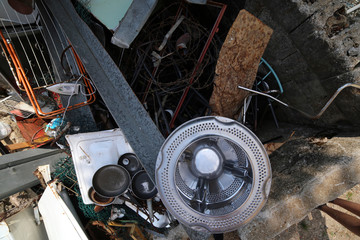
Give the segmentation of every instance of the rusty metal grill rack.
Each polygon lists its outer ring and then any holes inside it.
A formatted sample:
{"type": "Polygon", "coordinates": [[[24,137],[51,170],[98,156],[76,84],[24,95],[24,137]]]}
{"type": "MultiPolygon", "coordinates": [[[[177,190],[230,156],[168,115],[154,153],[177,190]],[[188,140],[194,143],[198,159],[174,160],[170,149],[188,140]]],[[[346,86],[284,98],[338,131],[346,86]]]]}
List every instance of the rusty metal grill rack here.
{"type": "Polygon", "coordinates": [[[24,15],[17,12],[9,7],[6,2],[1,1],[0,7],[5,16],[1,16],[0,21],[1,28],[0,33],[2,42],[1,47],[17,85],[21,91],[25,92],[37,115],[42,118],[53,118],[67,111],[93,103],[96,99],[95,94],[95,89],[79,57],[74,50],[57,22],[41,1],[36,4],[33,13],[29,15],[24,15]],[[86,96],[86,100],[82,102],[78,102],[70,105],[71,95],[68,99],[68,106],[63,107],[60,103],[57,110],[44,111],[38,98],[46,91],[46,87],[62,82],[72,82],[81,83],[81,93],[86,96]]]}

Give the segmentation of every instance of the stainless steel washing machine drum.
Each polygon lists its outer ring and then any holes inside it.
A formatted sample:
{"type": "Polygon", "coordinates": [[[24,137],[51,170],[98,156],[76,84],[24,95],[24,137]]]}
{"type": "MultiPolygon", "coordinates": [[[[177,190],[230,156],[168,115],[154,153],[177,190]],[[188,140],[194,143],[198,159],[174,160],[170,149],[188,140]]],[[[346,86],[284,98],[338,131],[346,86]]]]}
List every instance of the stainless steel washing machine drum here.
{"type": "Polygon", "coordinates": [[[213,233],[218,233],[231,231],[248,222],[257,215],[265,203],[270,190],[271,182],[271,169],[268,156],[261,142],[250,130],[238,122],[228,118],[211,116],[194,119],[178,127],[165,141],[159,153],[156,165],[156,182],[162,201],[170,213],[180,222],[198,231],[207,231],[213,233]]]}

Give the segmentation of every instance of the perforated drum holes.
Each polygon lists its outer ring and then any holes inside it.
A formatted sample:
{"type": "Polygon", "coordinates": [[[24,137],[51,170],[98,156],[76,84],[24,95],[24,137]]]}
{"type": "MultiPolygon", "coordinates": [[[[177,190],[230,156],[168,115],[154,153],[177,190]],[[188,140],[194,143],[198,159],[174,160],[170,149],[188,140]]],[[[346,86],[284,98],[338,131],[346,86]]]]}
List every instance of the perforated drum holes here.
{"type": "Polygon", "coordinates": [[[169,211],[182,223],[196,230],[207,231],[214,233],[232,231],[251,220],[261,209],[265,203],[269,190],[271,179],[271,169],[268,157],[262,144],[252,132],[236,121],[221,117],[203,117],[189,121],[178,128],[166,139],[159,153],[156,165],[156,183],[163,202],[169,211]]]}

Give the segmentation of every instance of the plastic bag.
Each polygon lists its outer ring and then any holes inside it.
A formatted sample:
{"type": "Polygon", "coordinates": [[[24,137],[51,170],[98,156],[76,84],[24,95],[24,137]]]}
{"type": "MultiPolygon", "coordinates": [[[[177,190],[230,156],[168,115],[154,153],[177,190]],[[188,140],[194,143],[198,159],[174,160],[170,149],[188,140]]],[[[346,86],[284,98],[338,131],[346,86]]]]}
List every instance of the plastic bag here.
{"type": "Polygon", "coordinates": [[[10,134],[12,130],[9,124],[2,122],[0,122],[0,140],[4,139],[5,138],[10,134]]]}

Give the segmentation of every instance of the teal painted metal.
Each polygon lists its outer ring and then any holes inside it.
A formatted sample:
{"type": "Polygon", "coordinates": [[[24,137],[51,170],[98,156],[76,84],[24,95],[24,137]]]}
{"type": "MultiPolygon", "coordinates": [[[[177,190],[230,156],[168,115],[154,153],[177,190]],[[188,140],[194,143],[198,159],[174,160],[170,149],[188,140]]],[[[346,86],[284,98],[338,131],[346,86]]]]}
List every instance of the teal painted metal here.
{"type": "MultiPolygon", "coordinates": [[[[278,85],[280,93],[281,95],[283,92],[283,88],[279,78],[278,77],[276,73],[269,63],[263,58],[261,58],[261,62],[260,60],[259,66],[263,63],[267,66],[270,71],[262,78],[262,81],[263,81],[271,74],[273,75],[278,85]]],[[[261,81],[257,83],[259,84],[258,85],[262,84],[261,83],[261,81]]]]}

